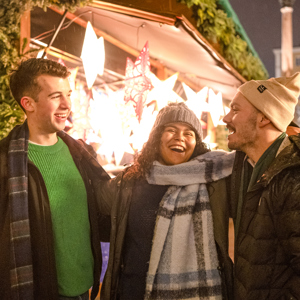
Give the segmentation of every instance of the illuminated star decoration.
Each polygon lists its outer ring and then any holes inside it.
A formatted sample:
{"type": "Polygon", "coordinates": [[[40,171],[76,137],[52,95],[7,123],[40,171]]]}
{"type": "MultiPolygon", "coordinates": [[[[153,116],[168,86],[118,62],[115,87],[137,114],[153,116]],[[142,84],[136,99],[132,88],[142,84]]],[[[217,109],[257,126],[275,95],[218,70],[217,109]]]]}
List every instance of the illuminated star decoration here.
{"type": "Polygon", "coordinates": [[[151,81],[154,87],[149,93],[147,97],[147,102],[149,103],[156,100],[157,104],[158,110],[160,110],[171,102],[182,102],[184,101],[179,95],[174,92],[173,88],[175,84],[178,77],[178,73],[173,74],[173,75],[166,79],[167,80],[162,81],[156,77],[152,72],[150,76],[151,81]]]}
{"type": "Polygon", "coordinates": [[[222,96],[221,92],[220,92],[216,95],[212,89],[209,89],[209,99],[208,103],[210,108],[210,112],[214,127],[217,127],[219,123],[221,115],[222,116],[224,116],[224,111],[223,107],[222,96]]]}
{"type": "Polygon", "coordinates": [[[93,85],[95,81],[98,74],[103,76],[105,58],[104,43],[103,37],[98,38],[90,22],[88,22],[85,35],[81,56],[83,63],[86,79],[89,90],[93,85]]]}
{"type": "Polygon", "coordinates": [[[133,63],[131,59],[127,58],[125,81],[124,99],[125,103],[133,100],[134,104],[135,112],[139,122],[141,121],[144,106],[146,102],[148,92],[153,88],[150,78],[149,77],[150,71],[149,48],[147,41],[136,61],[133,63]]]}
{"type": "Polygon", "coordinates": [[[209,106],[207,102],[206,101],[208,91],[208,87],[205,87],[202,89],[197,93],[195,92],[189,87],[184,83],[182,83],[184,90],[188,100],[185,103],[196,115],[200,120],[201,118],[202,112],[208,112],[209,110],[209,106]]]}
{"type": "Polygon", "coordinates": [[[120,95],[119,91],[115,92],[107,90],[109,95],[99,90],[92,89],[93,95],[94,100],[90,101],[91,108],[90,117],[90,122],[95,132],[100,131],[104,142],[103,142],[97,152],[103,154],[107,157],[111,157],[113,152],[115,159],[115,164],[119,165],[125,152],[133,154],[133,151],[129,144],[128,140],[129,136],[129,131],[126,136],[122,127],[122,122],[121,118],[120,113],[117,108],[117,102],[120,95]],[[115,138],[110,138],[113,136],[115,138]]]}

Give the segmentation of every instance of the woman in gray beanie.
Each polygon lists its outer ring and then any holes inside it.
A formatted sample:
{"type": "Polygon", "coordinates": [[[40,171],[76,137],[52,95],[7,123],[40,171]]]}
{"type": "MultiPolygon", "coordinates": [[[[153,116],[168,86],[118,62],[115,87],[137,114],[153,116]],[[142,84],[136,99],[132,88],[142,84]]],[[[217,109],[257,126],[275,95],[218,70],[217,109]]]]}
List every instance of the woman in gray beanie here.
{"type": "Polygon", "coordinates": [[[101,292],[101,299],[111,300],[174,299],[232,299],[232,263],[228,253],[228,213],[226,181],[232,170],[234,155],[223,151],[210,151],[202,141],[201,123],[194,113],[183,103],[172,103],[162,109],[158,115],[147,142],[133,164],[106,184],[96,189],[99,196],[100,211],[106,211],[111,217],[111,232],[109,262],[101,292]]]}

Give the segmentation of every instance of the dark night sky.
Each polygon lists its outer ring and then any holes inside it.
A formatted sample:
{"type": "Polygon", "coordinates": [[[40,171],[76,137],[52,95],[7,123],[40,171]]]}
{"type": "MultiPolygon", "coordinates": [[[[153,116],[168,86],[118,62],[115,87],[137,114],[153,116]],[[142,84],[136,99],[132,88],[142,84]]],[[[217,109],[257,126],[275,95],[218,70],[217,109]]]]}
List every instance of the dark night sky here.
{"type": "MultiPolygon", "coordinates": [[[[281,49],[281,18],[280,5],[278,0],[228,0],[239,18],[240,22],[244,28],[261,60],[262,60],[271,78],[275,76],[275,58],[273,53],[273,49],[281,49]]],[[[296,0],[293,7],[293,43],[294,47],[300,47],[300,0],[296,0]]]]}

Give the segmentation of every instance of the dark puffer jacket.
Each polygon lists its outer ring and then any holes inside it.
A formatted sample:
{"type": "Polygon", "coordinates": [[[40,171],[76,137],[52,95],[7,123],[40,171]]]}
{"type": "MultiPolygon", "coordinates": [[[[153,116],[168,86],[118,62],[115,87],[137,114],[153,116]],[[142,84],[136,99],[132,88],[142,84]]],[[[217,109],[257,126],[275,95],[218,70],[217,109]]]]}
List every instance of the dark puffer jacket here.
{"type": "MultiPolygon", "coordinates": [[[[257,183],[247,193],[243,203],[240,226],[236,244],[234,292],[234,300],[287,300],[300,299],[300,135],[289,137],[291,144],[283,149],[257,183]]],[[[233,217],[235,220],[241,172],[240,168],[245,155],[238,151],[232,175],[232,197],[233,217]]]]}

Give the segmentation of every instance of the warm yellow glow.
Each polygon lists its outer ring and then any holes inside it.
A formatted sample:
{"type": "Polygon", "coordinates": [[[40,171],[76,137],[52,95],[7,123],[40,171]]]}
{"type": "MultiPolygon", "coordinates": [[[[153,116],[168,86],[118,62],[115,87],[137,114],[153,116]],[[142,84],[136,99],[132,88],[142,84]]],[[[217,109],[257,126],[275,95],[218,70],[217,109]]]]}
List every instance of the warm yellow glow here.
{"type": "Polygon", "coordinates": [[[132,124],[132,129],[134,133],[130,138],[130,143],[131,143],[134,150],[138,150],[138,151],[142,150],[142,148],[145,142],[147,142],[151,130],[155,121],[156,117],[158,113],[157,111],[154,111],[152,106],[148,107],[145,107],[143,111],[142,118],[140,123],[136,120],[135,124],[132,124]]]}
{"type": "MultiPolygon", "coordinates": [[[[44,52],[44,50],[40,50],[38,53],[36,58],[42,58],[42,56],[44,52]]],[[[47,59],[47,57],[45,54],[44,59],[47,59]]]]}
{"type": "MultiPolygon", "coordinates": [[[[147,104],[144,108],[140,124],[135,116],[134,106],[130,103],[125,104],[124,97],[124,90],[113,91],[104,85],[105,91],[92,89],[93,99],[89,99],[83,84],[77,84],[76,89],[74,84],[77,70],[73,69],[71,73],[70,80],[73,91],[72,96],[72,112],[73,126],[69,133],[76,138],[82,138],[88,143],[92,143],[94,147],[98,148],[97,152],[109,164],[119,165],[125,153],[134,154],[134,151],[140,151],[148,138],[158,112],[156,109],[160,109],[165,106],[169,102],[179,102],[183,100],[172,90],[179,74],[175,74],[164,81],[160,81],[155,75],[151,74],[150,76],[153,86],[157,89],[150,99],[147,98],[147,104]],[[157,100],[157,108],[156,103],[149,105],[153,100],[157,100]]],[[[197,93],[184,84],[183,84],[188,100],[185,102],[196,114],[200,119],[202,111],[209,111],[212,115],[215,127],[220,121],[220,116],[224,114],[223,109],[221,92],[216,95],[213,91],[205,87],[197,93]],[[209,103],[206,102],[207,97],[209,103]]],[[[212,149],[216,147],[217,143],[210,143],[209,135],[205,140],[212,149]]]]}
{"type": "Polygon", "coordinates": [[[224,115],[224,112],[222,99],[222,95],[220,92],[216,95],[211,88],[210,90],[209,88],[209,97],[208,102],[210,110],[210,112],[214,127],[217,127],[219,123],[220,119],[220,117],[224,115]]]}
{"type": "Polygon", "coordinates": [[[76,78],[78,70],[78,67],[77,67],[73,69],[69,69],[71,74],[70,75],[68,79],[69,79],[70,86],[72,91],[74,92],[76,87],[76,78]]]}
{"type": "Polygon", "coordinates": [[[210,135],[207,135],[203,140],[203,142],[208,144],[210,141],[210,135]]]}
{"type": "Polygon", "coordinates": [[[121,116],[116,106],[116,103],[118,95],[111,91],[109,96],[101,92],[96,91],[92,88],[93,96],[93,101],[91,98],[90,105],[91,109],[90,116],[90,123],[92,127],[95,132],[100,132],[103,143],[100,147],[97,152],[104,155],[108,158],[112,156],[112,153],[114,153],[115,160],[115,164],[119,165],[125,151],[126,152],[133,154],[133,151],[129,144],[129,136],[124,133],[122,125],[121,116]]]}
{"type": "Polygon", "coordinates": [[[103,74],[105,57],[104,50],[104,42],[102,36],[98,39],[96,34],[94,31],[90,22],[88,22],[85,35],[81,56],[83,63],[88,88],[92,87],[95,81],[98,74],[101,75],[103,74]]]}
{"type": "Polygon", "coordinates": [[[153,73],[150,73],[149,77],[154,87],[149,93],[147,97],[147,103],[150,103],[151,101],[156,100],[157,102],[158,110],[159,110],[164,107],[170,102],[180,102],[184,101],[180,96],[173,91],[173,88],[178,77],[178,73],[176,73],[167,79],[163,81],[159,80],[153,73]]]}
{"type": "Polygon", "coordinates": [[[76,89],[72,91],[71,98],[72,105],[71,109],[72,113],[72,119],[73,127],[68,133],[73,137],[76,139],[80,138],[85,140],[86,139],[86,135],[85,133],[90,129],[90,125],[89,124],[86,120],[88,120],[89,106],[86,93],[82,84],[77,84],[76,89]]]}
{"type": "MultiPolygon", "coordinates": [[[[224,113],[225,111],[224,116],[225,116],[230,112],[230,108],[229,108],[225,106],[224,109],[224,113]]],[[[225,125],[227,124],[223,122],[223,117],[219,122],[218,126],[219,125],[225,125]]]]}
{"type": "Polygon", "coordinates": [[[98,73],[99,75],[103,75],[104,69],[105,56],[104,41],[103,37],[100,37],[98,40],[99,53],[98,53],[100,61],[99,64],[99,68],[98,73]]]}
{"type": "Polygon", "coordinates": [[[185,93],[187,97],[187,101],[185,103],[196,115],[200,120],[201,118],[202,112],[206,112],[209,111],[209,106],[207,102],[206,101],[208,89],[208,87],[205,87],[202,89],[197,93],[195,92],[189,87],[186,84],[182,83],[185,93]]]}
{"type": "Polygon", "coordinates": [[[211,138],[210,135],[207,135],[205,139],[203,139],[203,142],[209,145],[210,149],[212,149],[212,150],[216,148],[218,145],[217,143],[210,142],[211,138]]]}

